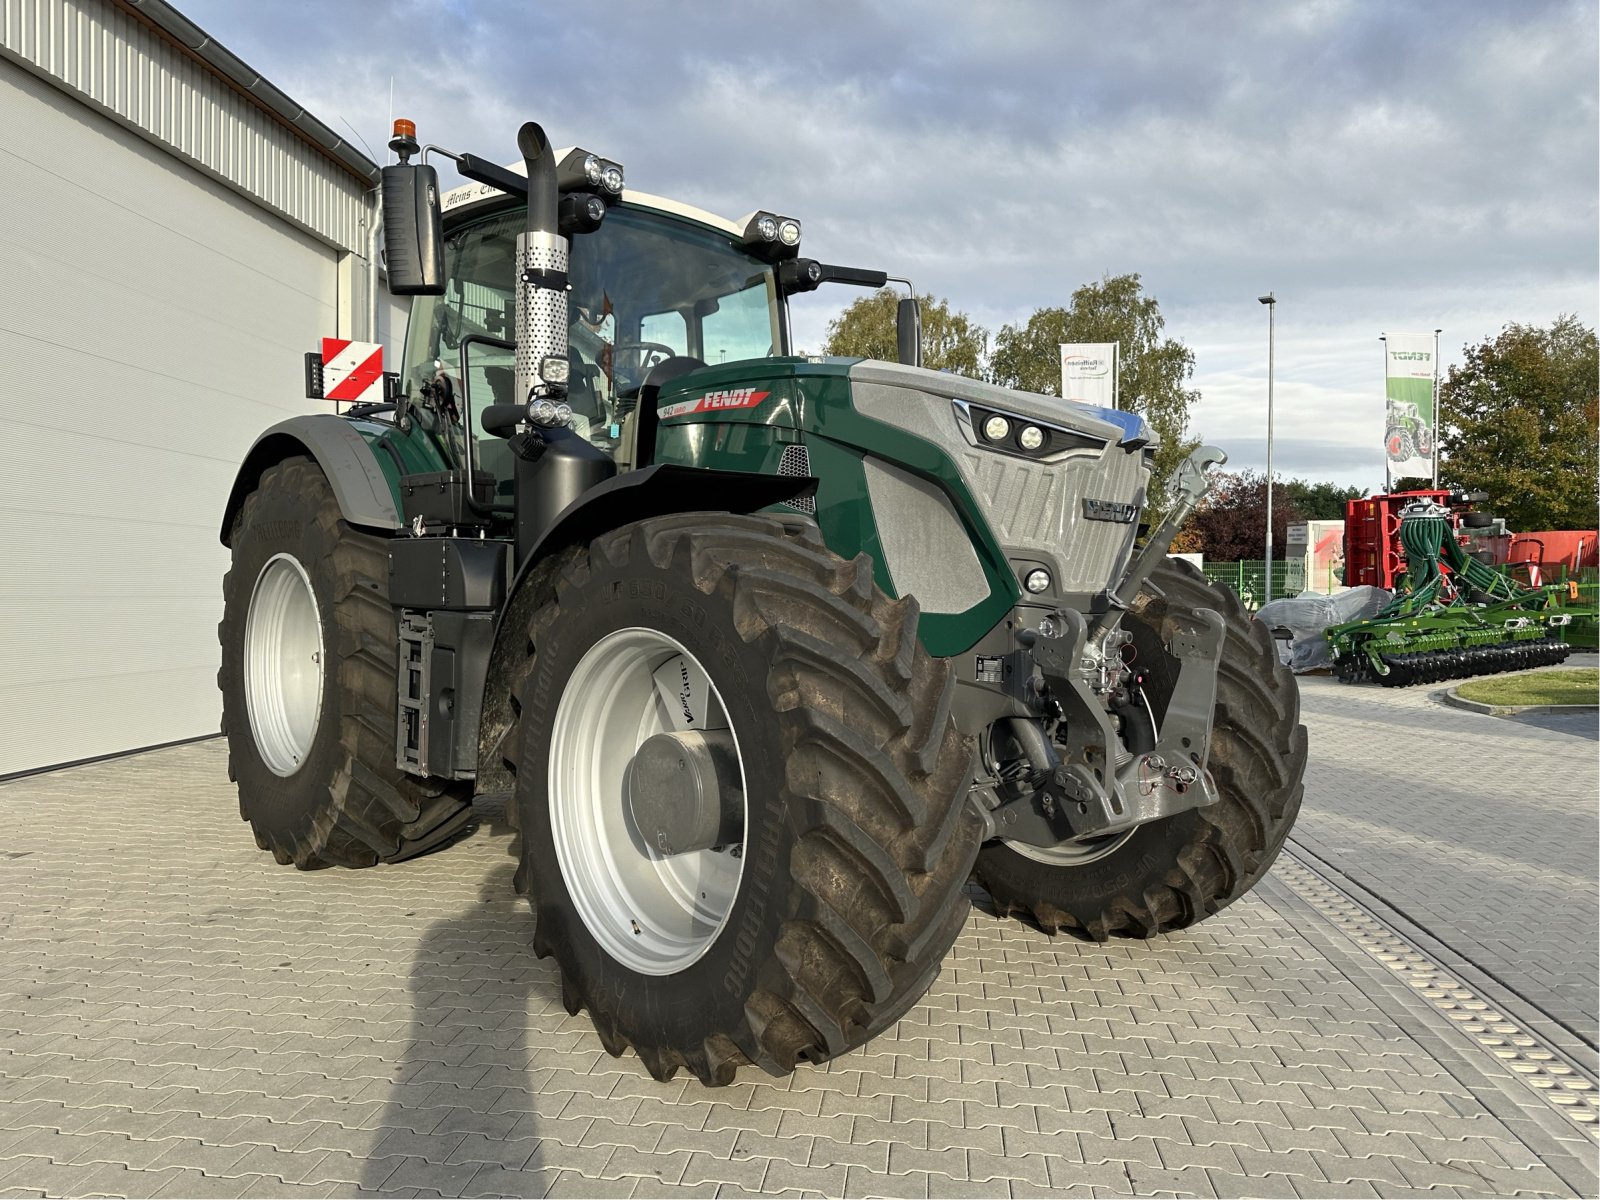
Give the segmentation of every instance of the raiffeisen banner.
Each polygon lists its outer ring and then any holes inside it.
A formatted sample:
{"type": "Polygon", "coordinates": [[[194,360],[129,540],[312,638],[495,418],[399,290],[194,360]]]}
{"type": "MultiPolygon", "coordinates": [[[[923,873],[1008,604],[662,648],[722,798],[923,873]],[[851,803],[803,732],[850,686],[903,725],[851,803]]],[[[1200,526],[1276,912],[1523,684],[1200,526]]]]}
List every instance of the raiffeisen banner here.
{"type": "Polygon", "coordinates": [[[1385,448],[1390,481],[1404,477],[1432,477],[1436,427],[1434,408],[1435,338],[1433,334],[1391,334],[1386,334],[1386,396],[1385,448]]]}
{"type": "Polygon", "coordinates": [[[1090,344],[1060,344],[1062,375],[1062,397],[1106,408],[1117,407],[1118,342],[1090,344]]]}

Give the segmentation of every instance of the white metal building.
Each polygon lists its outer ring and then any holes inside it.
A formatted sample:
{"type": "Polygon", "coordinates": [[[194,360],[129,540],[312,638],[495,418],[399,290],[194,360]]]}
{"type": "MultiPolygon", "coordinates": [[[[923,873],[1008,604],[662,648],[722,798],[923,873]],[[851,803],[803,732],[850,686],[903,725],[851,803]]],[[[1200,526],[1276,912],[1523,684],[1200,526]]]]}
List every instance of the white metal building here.
{"type": "Polygon", "coordinates": [[[377,167],[161,0],[0,0],[0,776],[213,733],[219,726],[217,627],[227,552],[217,541],[221,512],[237,466],[258,433],[284,417],[326,407],[303,398],[303,356],[325,335],[370,338],[368,274],[377,167]]]}

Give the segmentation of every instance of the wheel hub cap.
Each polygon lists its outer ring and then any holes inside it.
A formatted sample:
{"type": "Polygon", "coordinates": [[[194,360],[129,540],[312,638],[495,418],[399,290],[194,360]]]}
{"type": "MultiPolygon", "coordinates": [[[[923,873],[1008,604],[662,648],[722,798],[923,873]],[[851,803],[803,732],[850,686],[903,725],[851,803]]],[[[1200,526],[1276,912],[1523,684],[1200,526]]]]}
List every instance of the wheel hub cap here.
{"type": "Polygon", "coordinates": [[[708,849],[737,840],[742,817],[742,787],[738,772],[737,751],[729,730],[690,730],[657,734],[645,740],[629,765],[623,781],[628,810],[633,826],[646,845],[667,856],[708,849]]]}
{"type": "Polygon", "coordinates": [[[746,788],[742,757],[721,697],[698,660],[676,640],[653,629],[629,628],[605,636],[585,653],[564,685],[552,728],[547,784],[554,849],[572,902],[591,935],[614,959],[643,974],[673,975],[700,959],[728,921],[742,875],[746,788]]]}

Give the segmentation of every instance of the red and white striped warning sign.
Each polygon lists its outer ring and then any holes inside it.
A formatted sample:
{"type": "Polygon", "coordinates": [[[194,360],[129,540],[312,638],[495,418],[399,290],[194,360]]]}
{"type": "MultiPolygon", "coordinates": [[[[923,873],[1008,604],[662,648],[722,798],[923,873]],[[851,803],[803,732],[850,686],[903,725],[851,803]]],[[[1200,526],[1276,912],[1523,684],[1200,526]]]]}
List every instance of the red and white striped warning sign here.
{"type": "Polygon", "coordinates": [[[383,352],[381,344],[358,342],[336,338],[322,338],[323,395],[326,400],[368,403],[382,402],[383,352]]]}

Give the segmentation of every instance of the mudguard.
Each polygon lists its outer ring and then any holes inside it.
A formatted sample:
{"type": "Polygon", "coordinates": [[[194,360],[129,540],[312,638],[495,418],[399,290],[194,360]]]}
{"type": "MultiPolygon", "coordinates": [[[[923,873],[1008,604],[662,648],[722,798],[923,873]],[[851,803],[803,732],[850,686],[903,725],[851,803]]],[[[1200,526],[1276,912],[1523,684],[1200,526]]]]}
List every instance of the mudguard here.
{"type": "MultiPolygon", "coordinates": [[[[625,524],[657,516],[704,511],[747,513],[816,493],[816,478],[693,468],[662,464],[653,465],[613,477],[587,491],[561,512],[521,566],[497,624],[483,696],[476,789],[479,794],[510,793],[513,779],[501,761],[501,742],[511,725],[510,680],[523,659],[519,643],[533,614],[535,588],[527,585],[531,575],[553,563],[561,550],[588,541],[625,524]]],[[[797,520],[808,520],[797,511],[792,516],[797,520]]]]}
{"type": "Polygon", "coordinates": [[[347,522],[355,526],[392,532],[403,525],[393,494],[368,443],[348,421],[330,414],[312,414],[290,418],[269,428],[255,441],[237,475],[225,507],[220,532],[221,543],[229,545],[232,525],[246,496],[254,490],[264,470],[294,455],[309,454],[325,473],[347,522]]]}

